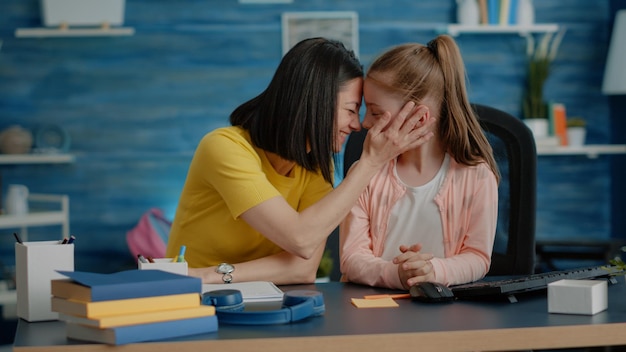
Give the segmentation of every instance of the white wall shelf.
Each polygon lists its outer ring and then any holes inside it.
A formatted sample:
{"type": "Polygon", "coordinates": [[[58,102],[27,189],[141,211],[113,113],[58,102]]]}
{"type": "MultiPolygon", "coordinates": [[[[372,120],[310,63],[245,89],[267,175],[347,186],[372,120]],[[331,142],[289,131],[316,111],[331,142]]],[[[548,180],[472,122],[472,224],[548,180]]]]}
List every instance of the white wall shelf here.
{"type": "Polygon", "coordinates": [[[4,214],[0,215],[0,228],[21,228],[20,236],[23,241],[28,241],[28,235],[27,228],[34,226],[61,225],[62,229],[61,239],[65,237],[69,239],[69,197],[65,195],[35,194],[31,194],[28,198],[29,203],[36,205],[40,204],[46,206],[45,210],[40,211],[36,210],[32,211],[25,215],[14,215],[4,214]],[[50,210],[51,206],[58,209],[50,210]]]}
{"type": "Polygon", "coordinates": [[[99,27],[95,28],[52,28],[41,27],[37,28],[17,28],[14,35],[19,38],[29,38],[37,37],[35,38],[52,37],[93,37],[116,36],[129,36],[134,35],[135,31],[133,27],[119,27],[103,28],[99,27]]]}
{"type": "Polygon", "coordinates": [[[74,162],[75,158],[73,154],[55,153],[45,154],[41,153],[41,154],[34,153],[32,154],[0,154],[0,165],[21,164],[49,164],[70,163],[74,162]]]}
{"type": "Polygon", "coordinates": [[[594,145],[572,146],[537,146],[537,156],[542,156],[576,155],[585,155],[590,158],[596,158],[600,155],[609,154],[626,154],[626,145],[618,144],[614,144],[612,145],[594,145]]]}
{"type": "MultiPolygon", "coordinates": [[[[28,198],[29,203],[34,203],[33,211],[25,215],[19,215],[0,214],[0,228],[21,228],[20,235],[25,242],[27,239],[28,227],[35,226],[61,225],[62,229],[62,237],[69,237],[69,196],[65,195],[37,194],[30,194],[28,198]],[[37,206],[42,209],[37,211],[37,206]]],[[[54,153],[44,154],[32,153],[30,154],[0,154],[0,165],[27,164],[50,164],[73,163],[75,159],[74,155],[65,153],[54,153]]]]}
{"type": "Polygon", "coordinates": [[[469,25],[449,24],[440,30],[440,32],[448,34],[452,36],[457,36],[464,33],[473,34],[517,34],[524,36],[534,33],[551,33],[559,30],[559,26],[556,24],[545,24],[523,25],[469,25]]]}

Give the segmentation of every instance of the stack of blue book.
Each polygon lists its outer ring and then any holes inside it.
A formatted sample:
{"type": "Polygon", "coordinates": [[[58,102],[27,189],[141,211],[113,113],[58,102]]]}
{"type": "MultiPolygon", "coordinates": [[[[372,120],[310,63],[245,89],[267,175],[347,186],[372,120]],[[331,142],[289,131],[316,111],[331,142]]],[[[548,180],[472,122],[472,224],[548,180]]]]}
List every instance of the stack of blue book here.
{"type": "Polygon", "coordinates": [[[202,283],[201,279],[158,270],[129,270],[110,274],[104,274],[84,272],[58,271],[69,279],[57,279],[51,281],[51,310],[59,313],[59,319],[66,323],[67,338],[117,345],[166,339],[198,334],[217,332],[218,324],[215,307],[201,304],[202,283]]]}

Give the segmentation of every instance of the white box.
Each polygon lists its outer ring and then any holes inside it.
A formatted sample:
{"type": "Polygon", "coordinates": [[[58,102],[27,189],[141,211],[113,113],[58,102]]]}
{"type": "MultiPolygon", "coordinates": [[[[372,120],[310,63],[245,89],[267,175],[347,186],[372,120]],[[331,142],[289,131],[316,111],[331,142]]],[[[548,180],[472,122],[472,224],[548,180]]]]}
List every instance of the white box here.
{"type": "Polygon", "coordinates": [[[46,26],[58,26],[64,24],[70,26],[100,26],[104,25],[119,26],[124,23],[125,0],[40,0],[42,23],[46,26]]]}
{"type": "Polygon", "coordinates": [[[153,258],[154,263],[142,263],[140,260],[138,263],[138,268],[141,270],[146,270],[155,269],[165,271],[182,275],[188,275],[188,266],[187,262],[172,262],[173,258],[153,258]]]}
{"type": "Polygon", "coordinates": [[[548,313],[555,313],[593,315],[608,308],[608,285],[606,280],[574,280],[564,279],[548,284],[548,313]]]}
{"type": "Polygon", "coordinates": [[[51,311],[51,280],[66,278],[55,270],[74,271],[74,244],[61,244],[57,241],[39,241],[37,242],[15,243],[16,272],[17,316],[31,322],[53,320],[58,320],[58,313],[51,311]]]}

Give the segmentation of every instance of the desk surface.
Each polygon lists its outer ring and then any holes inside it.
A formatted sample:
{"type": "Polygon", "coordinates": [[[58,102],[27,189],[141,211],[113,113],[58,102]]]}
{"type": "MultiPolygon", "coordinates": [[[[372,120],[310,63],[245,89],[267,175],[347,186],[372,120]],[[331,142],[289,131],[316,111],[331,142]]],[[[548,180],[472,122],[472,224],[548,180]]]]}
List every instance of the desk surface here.
{"type": "MultiPolygon", "coordinates": [[[[369,351],[405,351],[410,346],[419,346],[419,350],[453,351],[466,350],[499,350],[544,349],[591,346],[626,345],[626,284],[621,276],[616,285],[609,285],[609,309],[592,316],[555,314],[547,313],[546,293],[518,296],[518,302],[498,301],[459,301],[435,304],[421,303],[405,299],[398,300],[399,308],[384,308],[358,309],[350,303],[350,298],[361,298],[365,295],[392,292],[387,290],[334,282],[322,284],[282,287],[284,291],[295,289],[316,289],[324,294],[326,309],[325,316],[310,318],[300,323],[266,326],[248,326],[220,325],[219,332],[164,341],[125,345],[119,350],[152,352],[159,351],[175,352],[207,350],[250,351],[254,350],[291,351],[343,351],[348,350],[369,351]]],[[[112,351],[110,346],[69,340],[65,337],[64,322],[47,322],[31,323],[19,320],[13,351],[112,351]]]]}

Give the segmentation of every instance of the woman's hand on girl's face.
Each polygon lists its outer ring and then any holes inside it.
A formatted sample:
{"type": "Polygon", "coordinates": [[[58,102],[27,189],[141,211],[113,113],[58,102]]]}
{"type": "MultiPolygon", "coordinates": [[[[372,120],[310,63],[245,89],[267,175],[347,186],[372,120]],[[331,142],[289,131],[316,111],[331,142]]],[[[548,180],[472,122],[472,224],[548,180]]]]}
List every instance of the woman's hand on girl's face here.
{"type": "Polygon", "coordinates": [[[361,160],[369,160],[370,163],[378,166],[394,158],[398,155],[408,150],[416,148],[425,143],[433,137],[433,133],[435,118],[429,118],[429,111],[426,106],[422,105],[416,107],[414,102],[407,102],[393,119],[389,112],[385,112],[382,117],[373,123],[368,132],[363,148],[361,160]]]}

